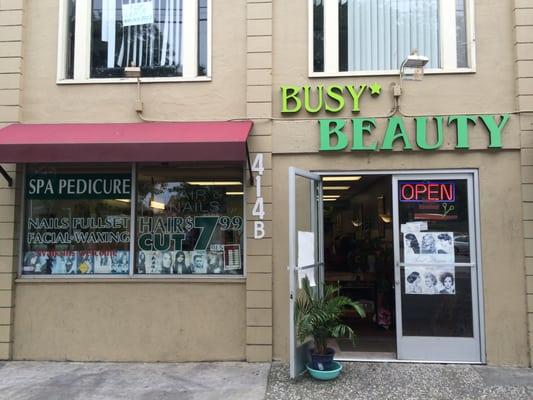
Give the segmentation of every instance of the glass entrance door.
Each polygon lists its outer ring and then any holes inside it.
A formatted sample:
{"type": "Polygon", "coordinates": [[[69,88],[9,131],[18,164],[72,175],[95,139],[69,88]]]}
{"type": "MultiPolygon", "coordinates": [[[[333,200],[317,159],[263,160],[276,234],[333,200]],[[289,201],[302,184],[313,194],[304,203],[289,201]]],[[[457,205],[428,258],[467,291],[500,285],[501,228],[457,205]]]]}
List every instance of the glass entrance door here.
{"type": "Polygon", "coordinates": [[[307,278],[312,288],[322,294],[322,286],[324,281],[322,235],[322,186],[320,176],[291,167],[289,171],[289,268],[290,330],[289,334],[290,348],[290,377],[294,378],[304,371],[308,356],[308,342],[302,343],[297,340],[295,318],[295,303],[300,290],[302,279],[307,278]]]}
{"type": "Polygon", "coordinates": [[[425,174],[421,175],[397,175],[393,177],[393,204],[397,334],[397,355],[400,360],[451,361],[462,362],[484,362],[481,337],[479,286],[479,262],[474,183],[474,174],[425,174]]]}

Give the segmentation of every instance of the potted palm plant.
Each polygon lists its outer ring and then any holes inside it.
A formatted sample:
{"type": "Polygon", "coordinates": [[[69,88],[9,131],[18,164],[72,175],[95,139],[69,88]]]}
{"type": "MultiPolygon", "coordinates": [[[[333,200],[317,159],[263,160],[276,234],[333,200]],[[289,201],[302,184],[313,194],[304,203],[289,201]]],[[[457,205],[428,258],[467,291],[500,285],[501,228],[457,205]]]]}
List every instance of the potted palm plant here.
{"type": "Polygon", "coordinates": [[[314,343],[314,347],[311,351],[311,364],[307,369],[318,371],[327,371],[337,368],[340,374],[340,365],[333,362],[335,350],[326,346],[329,338],[347,337],[354,341],[355,337],[354,331],[340,320],[344,311],[348,309],[354,309],[362,317],[366,317],[362,306],[345,296],[340,295],[340,289],[338,285],[325,285],[322,297],[318,290],[312,290],[308,278],[304,278],[302,284],[303,291],[299,295],[296,301],[295,314],[298,341],[303,342],[311,337],[314,343]]]}

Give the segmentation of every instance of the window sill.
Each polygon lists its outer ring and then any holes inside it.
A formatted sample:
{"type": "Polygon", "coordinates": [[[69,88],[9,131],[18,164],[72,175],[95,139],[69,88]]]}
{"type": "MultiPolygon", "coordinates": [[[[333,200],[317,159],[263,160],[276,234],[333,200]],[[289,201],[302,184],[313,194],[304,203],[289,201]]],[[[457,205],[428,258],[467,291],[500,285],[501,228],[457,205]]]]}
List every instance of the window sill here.
{"type": "MultiPolygon", "coordinates": [[[[125,84],[137,84],[137,78],[94,78],[92,79],[69,79],[57,80],[55,84],[62,85],[94,84],[118,84],[116,83],[125,84]]],[[[141,83],[161,83],[184,82],[209,82],[213,79],[210,77],[196,77],[192,78],[176,77],[141,77],[140,80],[141,83]]]]}
{"type": "Polygon", "coordinates": [[[170,283],[174,284],[183,283],[199,283],[203,284],[226,283],[246,283],[246,276],[241,276],[237,277],[233,276],[223,277],[218,276],[214,277],[207,276],[197,277],[183,277],[173,276],[164,278],[159,276],[128,276],[123,277],[109,276],[90,276],[92,277],[76,276],[67,277],[59,276],[49,276],[45,277],[37,276],[27,276],[16,279],[16,284],[37,283],[170,283]]]}
{"type": "MultiPolygon", "coordinates": [[[[356,71],[334,72],[310,72],[308,76],[311,78],[344,77],[363,76],[395,76],[399,75],[399,70],[387,70],[385,71],[356,71]]],[[[456,74],[471,74],[476,73],[476,68],[460,68],[458,69],[449,69],[445,70],[441,69],[424,69],[424,75],[433,75],[456,74]]]]}

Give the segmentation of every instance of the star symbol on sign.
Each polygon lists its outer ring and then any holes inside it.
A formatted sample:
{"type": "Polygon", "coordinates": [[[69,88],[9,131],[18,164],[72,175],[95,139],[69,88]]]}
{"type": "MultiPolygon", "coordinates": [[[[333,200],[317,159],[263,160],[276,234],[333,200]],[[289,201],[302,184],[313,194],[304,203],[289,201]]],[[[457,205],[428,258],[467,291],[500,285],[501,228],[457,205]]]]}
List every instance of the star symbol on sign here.
{"type": "Polygon", "coordinates": [[[373,83],[373,84],[369,86],[370,93],[372,96],[376,95],[380,95],[381,91],[382,88],[380,84],[376,83],[373,83]]]}

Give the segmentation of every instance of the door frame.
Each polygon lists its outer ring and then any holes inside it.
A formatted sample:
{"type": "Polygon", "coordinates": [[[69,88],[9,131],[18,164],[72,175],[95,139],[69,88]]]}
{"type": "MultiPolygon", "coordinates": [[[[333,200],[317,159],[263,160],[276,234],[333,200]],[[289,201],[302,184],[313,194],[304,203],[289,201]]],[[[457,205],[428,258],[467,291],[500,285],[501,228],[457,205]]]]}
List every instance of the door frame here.
{"type": "Polygon", "coordinates": [[[289,275],[289,353],[290,377],[294,378],[305,370],[305,361],[307,358],[307,346],[308,342],[298,345],[296,334],[295,312],[295,305],[297,293],[298,279],[298,271],[303,269],[316,268],[318,273],[317,280],[317,284],[320,295],[323,293],[324,273],[323,217],[323,203],[322,180],[320,175],[304,170],[293,167],[289,167],[288,176],[288,191],[289,201],[288,205],[289,217],[289,263],[288,267],[289,275]],[[316,236],[315,241],[316,246],[315,253],[317,257],[313,265],[298,267],[297,262],[298,239],[296,233],[296,177],[299,176],[315,183],[311,185],[309,195],[311,199],[310,220],[310,227],[316,236]],[[318,193],[313,191],[318,188],[318,193]]]}
{"type": "MultiPolygon", "coordinates": [[[[308,172],[321,176],[330,175],[344,176],[343,175],[349,176],[354,175],[358,176],[381,175],[399,176],[406,175],[458,175],[463,174],[472,176],[472,197],[475,240],[476,273],[477,285],[478,321],[473,321],[474,324],[478,324],[480,348],[480,362],[460,361],[424,360],[375,359],[369,360],[365,358],[343,358],[343,360],[350,361],[368,361],[410,363],[442,363],[465,364],[486,364],[486,346],[485,323],[484,289],[483,278],[483,265],[481,241],[480,216],[480,195],[479,170],[472,168],[464,168],[462,169],[416,169],[394,170],[312,170],[308,172]]],[[[393,201],[393,208],[398,206],[393,201]]],[[[395,297],[397,285],[395,281],[395,297]]],[[[394,197],[395,191],[393,186],[392,188],[394,197]]],[[[395,280],[396,278],[396,264],[395,267],[395,280]]],[[[396,327],[398,336],[398,327],[396,327]]],[[[393,178],[391,184],[393,185],[393,178]]]]}

